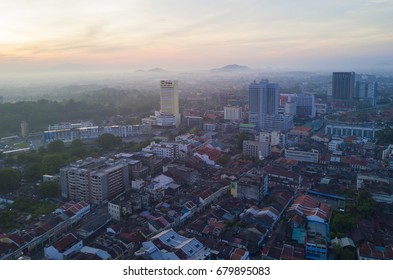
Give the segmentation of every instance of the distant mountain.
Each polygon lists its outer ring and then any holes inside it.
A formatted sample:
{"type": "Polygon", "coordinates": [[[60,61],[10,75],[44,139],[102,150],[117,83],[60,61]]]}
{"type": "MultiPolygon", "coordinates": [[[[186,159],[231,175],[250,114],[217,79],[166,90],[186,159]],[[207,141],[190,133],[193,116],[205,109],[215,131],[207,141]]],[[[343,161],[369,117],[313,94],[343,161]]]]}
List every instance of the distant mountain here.
{"type": "Polygon", "coordinates": [[[167,70],[160,68],[151,68],[153,69],[149,69],[148,72],[169,72],[167,70]]]}
{"type": "Polygon", "coordinates": [[[246,66],[243,66],[235,64],[229,64],[231,65],[227,65],[220,68],[212,69],[212,71],[219,72],[224,72],[241,71],[248,71],[252,69],[246,66]]]}

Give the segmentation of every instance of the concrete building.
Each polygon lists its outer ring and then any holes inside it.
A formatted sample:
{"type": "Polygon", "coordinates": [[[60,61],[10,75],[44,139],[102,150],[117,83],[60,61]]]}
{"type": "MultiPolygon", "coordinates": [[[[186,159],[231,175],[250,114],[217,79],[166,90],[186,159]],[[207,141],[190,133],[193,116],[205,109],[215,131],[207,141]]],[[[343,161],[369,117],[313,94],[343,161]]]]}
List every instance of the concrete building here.
{"type": "Polygon", "coordinates": [[[366,104],[372,107],[376,105],[377,95],[377,83],[374,81],[356,81],[355,92],[355,99],[356,97],[359,101],[363,101],[366,104]]]}
{"type": "Polygon", "coordinates": [[[259,142],[261,142],[269,144],[270,146],[274,146],[279,145],[283,147],[285,147],[286,143],[286,134],[279,131],[270,131],[272,132],[265,131],[261,131],[258,137],[259,142]]]}
{"type": "Polygon", "coordinates": [[[319,151],[314,149],[310,150],[312,151],[307,151],[292,149],[293,148],[289,149],[285,149],[285,158],[305,162],[309,162],[318,163],[319,161],[319,151]]]}
{"type": "Polygon", "coordinates": [[[79,251],[83,246],[83,242],[77,238],[71,233],[66,235],[52,245],[44,248],[44,254],[46,259],[53,260],[64,260],[74,253],[79,251]]]}
{"type": "Polygon", "coordinates": [[[224,109],[224,119],[227,120],[231,120],[240,121],[242,118],[242,108],[238,106],[225,106],[224,109]]]}
{"type": "MultiPolygon", "coordinates": [[[[151,259],[156,260],[204,260],[210,258],[210,249],[206,247],[200,242],[194,238],[187,238],[179,234],[172,229],[167,230],[163,231],[154,236],[148,241],[143,243],[143,249],[140,253],[145,254],[151,259]]],[[[138,251],[136,254],[138,255],[138,251]]]]}
{"type": "Polygon", "coordinates": [[[217,124],[213,123],[204,123],[203,125],[203,129],[204,131],[208,131],[213,132],[217,130],[217,124]]]}
{"type": "Polygon", "coordinates": [[[154,141],[150,143],[150,145],[142,149],[143,152],[146,152],[155,154],[160,158],[164,158],[177,159],[179,156],[179,144],[177,143],[164,142],[156,143],[154,141]]]}
{"type": "Polygon", "coordinates": [[[271,131],[289,131],[293,126],[293,116],[289,115],[280,115],[276,114],[278,115],[263,115],[262,117],[262,121],[261,125],[260,130],[271,131]]]}
{"type": "Polygon", "coordinates": [[[284,114],[289,115],[295,116],[296,114],[296,108],[297,110],[296,106],[296,104],[297,106],[296,101],[289,101],[285,103],[284,108],[284,114]]]}
{"type": "Polygon", "coordinates": [[[248,157],[259,159],[261,160],[269,156],[271,152],[271,148],[270,144],[258,141],[247,140],[243,140],[243,155],[247,156],[248,157]]]}
{"type": "Polygon", "coordinates": [[[143,118],[142,120],[142,124],[146,125],[164,127],[172,127],[176,126],[176,117],[172,114],[155,111],[155,115],[152,115],[146,118],[143,118]]]}
{"type": "Polygon", "coordinates": [[[353,125],[326,125],[325,130],[325,134],[332,135],[340,137],[354,136],[359,137],[374,139],[375,137],[376,132],[380,130],[379,128],[371,127],[365,127],[353,125]]]}
{"type": "Polygon", "coordinates": [[[258,83],[255,81],[249,85],[249,123],[256,125],[258,129],[263,129],[264,125],[264,120],[263,116],[268,115],[277,115],[279,106],[279,88],[278,84],[271,83],[267,80],[262,80],[258,83]]]}
{"type": "Polygon", "coordinates": [[[189,128],[193,128],[202,129],[203,127],[203,119],[202,117],[194,116],[183,116],[182,121],[182,125],[185,127],[189,128]]]}
{"type": "Polygon", "coordinates": [[[26,138],[29,134],[29,127],[27,122],[26,121],[22,121],[21,124],[21,134],[22,138],[26,138]]]}
{"type": "Polygon", "coordinates": [[[338,148],[345,143],[341,140],[331,140],[328,144],[328,150],[334,152],[340,149],[338,148]]]}
{"type": "Polygon", "coordinates": [[[70,166],[60,169],[60,180],[62,197],[78,201],[83,200],[96,204],[100,204],[115,197],[122,192],[129,188],[129,175],[128,164],[124,161],[109,161],[104,158],[99,159],[89,159],[85,161],[79,161],[70,165],[70,166]]]}
{"type": "Polygon", "coordinates": [[[263,197],[267,194],[268,184],[268,176],[264,175],[265,176],[260,176],[248,173],[244,173],[236,180],[230,183],[230,191],[232,196],[238,198],[244,198],[252,200],[258,203],[260,203],[263,197]]]}
{"type": "Polygon", "coordinates": [[[299,116],[306,116],[312,118],[316,117],[316,112],[315,99],[314,95],[298,94],[292,94],[288,95],[288,103],[295,102],[296,111],[296,115],[299,116]]]}
{"type": "Polygon", "coordinates": [[[353,99],[355,95],[355,72],[333,72],[332,79],[332,89],[333,107],[349,107],[353,105],[353,99]]]}
{"type": "Polygon", "coordinates": [[[179,95],[178,82],[177,80],[171,81],[173,80],[161,80],[160,83],[160,97],[161,113],[172,114],[175,118],[175,122],[177,128],[180,124],[179,101],[179,95]]]}

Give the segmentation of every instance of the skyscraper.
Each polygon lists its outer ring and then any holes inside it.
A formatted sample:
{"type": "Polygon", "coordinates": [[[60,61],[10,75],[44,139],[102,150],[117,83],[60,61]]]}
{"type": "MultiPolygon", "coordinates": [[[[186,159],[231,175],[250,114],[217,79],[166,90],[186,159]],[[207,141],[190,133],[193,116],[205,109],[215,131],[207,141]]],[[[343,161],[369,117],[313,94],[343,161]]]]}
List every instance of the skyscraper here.
{"type": "Polygon", "coordinates": [[[255,81],[249,85],[249,123],[254,124],[260,129],[263,129],[264,125],[264,115],[278,115],[279,101],[279,88],[278,84],[271,83],[267,80],[262,80],[258,83],[255,81]]]}
{"type": "Polygon", "coordinates": [[[332,81],[332,89],[333,107],[348,107],[353,105],[353,100],[355,93],[355,72],[333,72],[332,81]]]}
{"type": "Polygon", "coordinates": [[[179,103],[179,101],[178,80],[173,81],[169,80],[161,80],[160,85],[161,90],[160,95],[160,97],[161,113],[174,115],[175,117],[176,122],[176,126],[177,128],[180,124],[179,103]]]}

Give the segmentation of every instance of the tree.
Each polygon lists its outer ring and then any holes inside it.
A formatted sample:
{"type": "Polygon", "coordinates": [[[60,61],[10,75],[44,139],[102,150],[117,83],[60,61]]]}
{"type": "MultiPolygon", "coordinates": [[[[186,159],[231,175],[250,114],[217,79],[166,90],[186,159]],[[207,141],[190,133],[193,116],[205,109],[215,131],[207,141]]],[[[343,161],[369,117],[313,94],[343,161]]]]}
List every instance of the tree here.
{"type": "Polygon", "coordinates": [[[69,147],[74,148],[80,148],[84,146],[84,145],[83,141],[79,139],[76,139],[71,142],[71,146],[69,147]]]}
{"type": "Polygon", "coordinates": [[[65,163],[61,155],[55,154],[51,154],[43,156],[42,163],[42,173],[51,175],[59,172],[59,170],[65,163]]]}
{"type": "Polygon", "coordinates": [[[219,164],[223,166],[227,165],[230,161],[230,157],[228,155],[224,155],[224,156],[220,158],[218,162],[219,162],[219,164]]]}
{"type": "Polygon", "coordinates": [[[42,177],[41,166],[42,165],[38,163],[34,163],[26,166],[23,173],[23,178],[27,180],[32,182],[40,180],[42,177]]]}
{"type": "Polygon", "coordinates": [[[59,140],[55,140],[55,141],[50,142],[47,147],[49,153],[60,153],[64,151],[65,150],[65,146],[63,141],[59,140]]]}
{"type": "Polygon", "coordinates": [[[122,145],[122,140],[120,137],[116,137],[115,135],[107,133],[103,133],[98,139],[98,144],[101,148],[105,150],[109,150],[113,149],[122,145]]]}
{"type": "Polygon", "coordinates": [[[20,186],[21,180],[21,173],[18,171],[12,168],[4,168],[0,169],[0,192],[8,192],[17,190],[20,186]]]}
{"type": "Polygon", "coordinates": [[[42,183],[41,183],[38,189],[38,194],[41,198],[58,197],[60,194],[60,185],[56,182],[44,182],[42,183]]]}

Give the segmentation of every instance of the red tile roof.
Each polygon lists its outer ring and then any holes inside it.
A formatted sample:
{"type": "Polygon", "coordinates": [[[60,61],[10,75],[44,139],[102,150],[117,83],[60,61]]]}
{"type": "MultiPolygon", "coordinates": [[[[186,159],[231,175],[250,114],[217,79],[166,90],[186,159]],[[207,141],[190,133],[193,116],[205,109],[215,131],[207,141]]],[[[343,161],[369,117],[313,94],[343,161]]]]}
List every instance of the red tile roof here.
{"type": "Polygon", "coordinates": [[[301,126],[295,126],[297,127],[293,127],[291,131],[300,132],[309,132],[313,129],[311,127],[301,126]]]}
{"type": "Polygon", "coordinates": [[[53,247],[57,249],[60,252],[64,252],[68,249],[80,241],[72,234],[68,234],[62,238],[55,243],[54,242],[53,247]]]}

